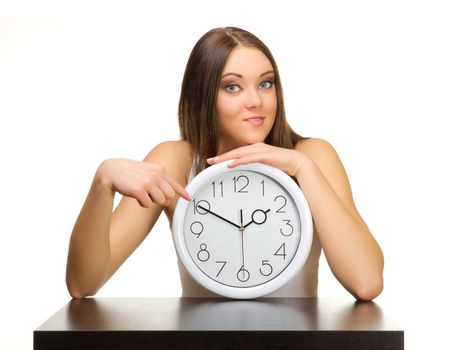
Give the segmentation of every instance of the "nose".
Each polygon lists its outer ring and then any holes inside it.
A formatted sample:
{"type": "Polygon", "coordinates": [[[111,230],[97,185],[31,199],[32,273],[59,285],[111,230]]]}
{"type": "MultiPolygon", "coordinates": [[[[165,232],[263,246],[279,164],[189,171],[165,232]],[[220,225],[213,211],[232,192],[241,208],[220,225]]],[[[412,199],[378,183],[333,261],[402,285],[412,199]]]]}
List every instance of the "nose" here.
{"type": "Polygon", "coordinates": [[[262,106],[262,97],[259,90],[254,88],[250,88],[247,92],[246,97],[246,101],[245,105],[247,109],[251,109],[262,106]]]}

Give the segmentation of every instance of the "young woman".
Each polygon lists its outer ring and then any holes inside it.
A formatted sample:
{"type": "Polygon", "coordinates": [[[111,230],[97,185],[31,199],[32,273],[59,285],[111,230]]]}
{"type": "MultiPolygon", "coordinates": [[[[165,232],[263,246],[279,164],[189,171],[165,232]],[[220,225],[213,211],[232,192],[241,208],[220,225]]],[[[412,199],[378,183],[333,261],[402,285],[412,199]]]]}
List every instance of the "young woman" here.
{"type": "MultiPolygon", "coordinates": [[[[379,295],[383,287],[383,256],[379,246],[355,207],[347,175],[334,148],[324,140],[299,136],[290,128],[285,117],[281,83],[276,63],[267,47],[251,33],[237,28],[228,27],[214,29],[205,34],[195,45],[188,61],[183,81],[179,107],[180,140],[161,143],[151,150],[144,160],[110,159],[103,161],[97,169],[92,185],[72,233],[68,256],[66,281],[71,297],[80,298],[96,293],[146,237],[163,210],[171,223],[178,197],[192,200],[184,188],[192,177],[210,165],[231,159],[236,159],[230,166],[254,162],[259,162],[279,168],[296,180],[307,198],[312,212],[314,224],[314,240],[310,255],[304,267],[294,279],[270,296],[316,296],[318,264],[321,249],[323,249],[330,268],[338,280],[357,300],[370,300],[379,295]],[[112,214],[115,193],[123,194],[123,198],[112,214]]],[[[196,283],[180,264],[183,296],[208,296],[212,294],[196,283]]]]}

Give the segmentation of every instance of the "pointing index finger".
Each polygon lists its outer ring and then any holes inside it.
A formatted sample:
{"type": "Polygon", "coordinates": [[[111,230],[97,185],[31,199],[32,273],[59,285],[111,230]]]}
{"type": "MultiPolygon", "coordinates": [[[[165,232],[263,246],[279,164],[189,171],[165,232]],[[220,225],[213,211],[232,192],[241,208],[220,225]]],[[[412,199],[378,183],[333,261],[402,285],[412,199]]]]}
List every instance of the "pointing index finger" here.
{"type": "Polygon", "coordinates": [[[172,185],[176,193],[181,197],[187,200],[187,201],[191,201],[192,199],[191,195],[188,192],[184,187],[177,182],[176,181],[172,181],[172,185]]]}

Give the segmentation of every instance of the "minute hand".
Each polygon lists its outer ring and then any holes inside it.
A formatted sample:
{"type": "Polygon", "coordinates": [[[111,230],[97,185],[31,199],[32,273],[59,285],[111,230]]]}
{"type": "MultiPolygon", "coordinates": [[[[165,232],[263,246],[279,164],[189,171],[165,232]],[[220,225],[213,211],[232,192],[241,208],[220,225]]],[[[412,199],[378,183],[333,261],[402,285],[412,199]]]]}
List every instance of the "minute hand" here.
{"type": "Polygon", "coordinates": [[[238,229],[242,228],[240,226],[219,215],[204,207],[200,205],[198,205],[198,207],[215,216],[232,225],[238,228],[238,229]]]}

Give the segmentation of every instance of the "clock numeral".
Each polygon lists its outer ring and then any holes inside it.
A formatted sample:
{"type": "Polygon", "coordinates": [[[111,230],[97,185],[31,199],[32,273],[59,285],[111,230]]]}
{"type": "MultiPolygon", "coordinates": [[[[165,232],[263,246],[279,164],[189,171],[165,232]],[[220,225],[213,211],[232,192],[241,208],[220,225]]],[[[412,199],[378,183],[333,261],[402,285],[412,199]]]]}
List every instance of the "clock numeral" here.
{"type": "Polygon", "coordinates": [[[294,227],[290,224],[290,220],[281,220],[285,222],[286,222],[285,229],[285,231],[284,232],[282,228],[280,228],[280,232],[282,235],[287,237],[292,235],[294,231],[294,227]],[[288,230],[286,227],[287,225],[289,228],[288,230]]]}
{"type": "Polygon", "coordinates": [[[284,260],[285,260],[287,253],[286,255],[285,248],[285,243],[283,243],[278,249],[275,253],[274,255],[277,256],[282,256],[284,260]]]}
{"type": "Polygon", "coordinates": [[[234,192],[237,193],[248,193],[248,191],[244,189],[249,185],[249,179],[248,177],[244,175],[239,175],[241,176],[235,177],[233,178],[234,186],[234,192]],[[239,189],[237,188],[240,187],[239,189]]]}
{"type": "Polygon", "coordinates": [[[272,266],[268,263],[270,261],[268,260],[262,260],[262,266],[259,270],[262,275],[267,277],[268,276],[272,274],[273,270],[272,266]]]}
{"type": "Polygon", "coordinates": [[[216,276],[217,277],[219,276],[225,266],[227,262],[225,261],[215,261],[216,263],[221,264],[222,264],[222,265],[216,276]]]}
{"type": "Polygon", "coordinates": [[[193,214],[196,215],[197,213],[201,215],[206,215],[207,213],[206,211],[200,208],[199,209],[199,205],[206,208],[206,209],[210,210],[210,204],[208,201],[204,200],[196,201],[196,199],[193,199],[193,214]]]}
{"type": "Polygon", "coordinates": [[[285,210],[281,210],[287,205],[287,200],[284,196],[280,195],[279,195],[275,197],[274,201],[275,203],[278,199],[278,202],[283,202],[282,206],[277,210],[276,209],[276,213],[286,213],[286,211],[285,210]]]}
{"type": "Polygon", "coordinates": [[[249,271],[245,269],[244,265],[243,264],[237,273],[237,279],[241,282],[245,282],[249,280],[250,276],[250,275],[249,271]]]}
{"type": "Polygon", "coordinates": [[[205,262],[210,259],[210,254],[208,250],[207,249],[207,245],[203,243],[203,244],[200,245],[200,250],[197,254],[198,260],[200,260],[201,262],[205,262]]]}
{"type": "MultiPolygon", "coordinates": [[[[214,180],[211,185],[212,185],[213,195],[214,199],[216,196],[216,184],[214,180]]],[[[223,191],[223,181],[221,181],[218,185],[218,186],[220,189],[220,194],[222,198],[224,194],[223,191]]]]}
{"type": "Polygon", "coordinates": [[[261,183],[262,187],[262,196],[265,196],[265,183],[263,179],[261,183]]]}
{"type": "Polygon", "coordinates": [[[199,237],[203,231],[204,228],[202,223],[198,221],[194,221],[190,226],[190,230],[192,233],[192,234],[196,235],[196,238],[200,238],[199,237]]]}

